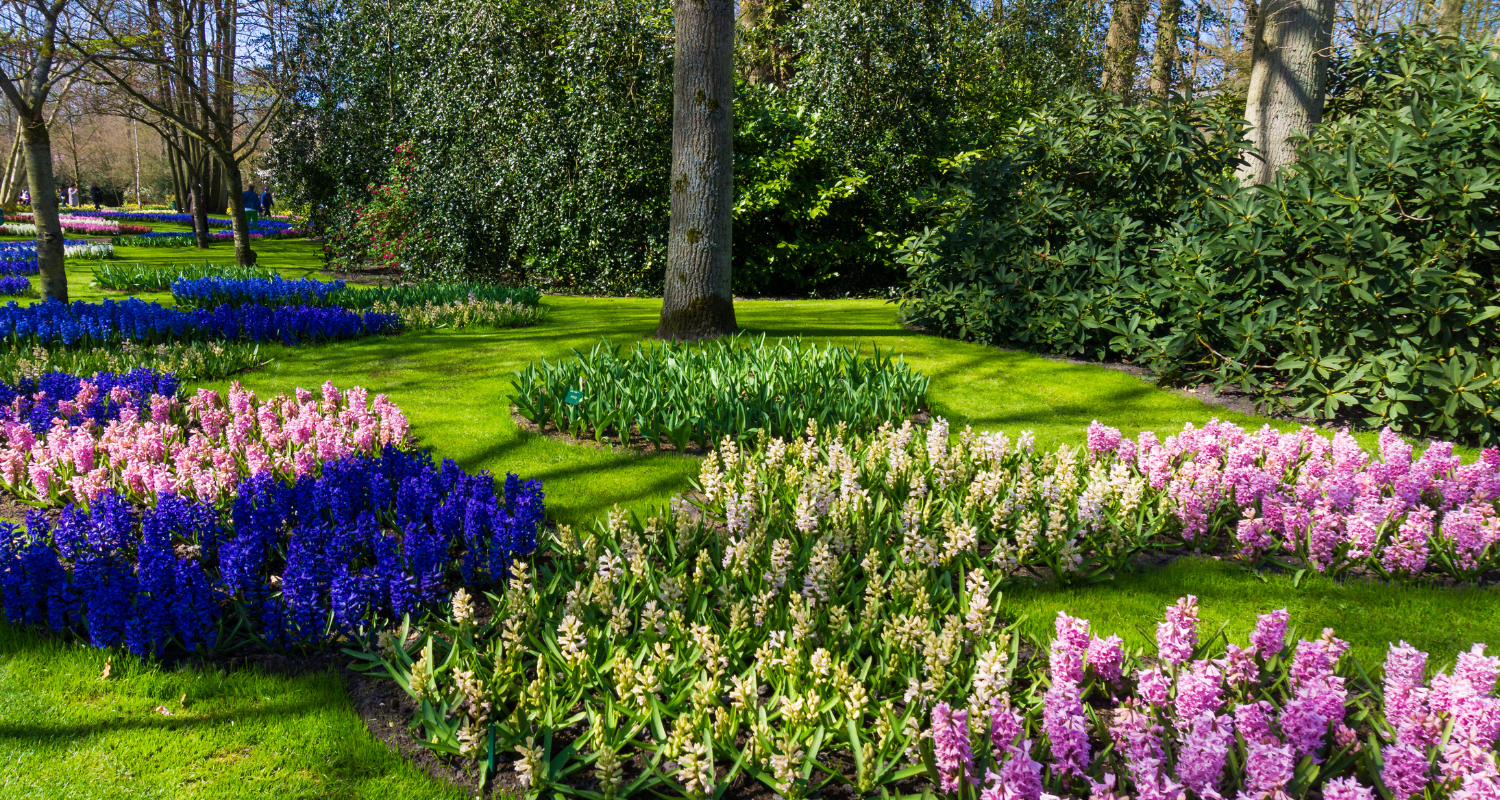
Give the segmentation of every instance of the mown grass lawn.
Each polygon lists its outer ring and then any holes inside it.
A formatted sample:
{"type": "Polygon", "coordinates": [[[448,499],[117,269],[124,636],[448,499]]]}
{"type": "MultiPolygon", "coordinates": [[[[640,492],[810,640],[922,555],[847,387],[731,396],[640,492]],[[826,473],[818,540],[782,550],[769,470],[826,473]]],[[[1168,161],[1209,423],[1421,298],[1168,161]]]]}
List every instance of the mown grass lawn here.
{"type": "MultiPolygon", "coordinates": [[[[288,678],[257,673],[170,672],[116,655],[109,680],[98,678],[108,655],[26,631],[0,628],[0,797],[346,797],[453,794],[399,761],[364,731],[333,675],[288,678]]],[[[616,503],[642,512],[688,487],[698,460],[673,454],[621,452],[570,444],[523,431],[512,421],[506,397],[512,372],[537,358],[558,359],[605,338],[625,343],[649,337],[655,326],[659,300],[548,296],[549,321],[528,329],[444,331],[377,338],[312,348],[263,347],[269,366],[236,378],[263,395],[331,382],[389,394],[408,414],[419,443],[467,468],[542,479],[551,516],[563,524],[588,525],[616,503]]],[[[1097,419],[1132,434],[1145,429],[1168,433],[1215,417],[1257,427],[1267,421],[1221,411],[1116,371],[939,339],[900,328],[894,306],[876,300],[737,303],[738,322],[748,332],[891,349],[932,378],[931,407],[958,428],[1034,430],[1040,448],[1081,443],[1090,420],[1097,419]]],[[[1007,590],[1000,611],[1008,620],[1026,616],[1025,630],[1043,634],[1059,609],[1094,620],[1097,631],[1121,633],[1132,646],[1145,646],[1163,607],[1185,592],[1201,597],[1204,620],[1243,641],[1256,613],[1287,605],[1304,636],[1332,625],[1362,662],[1374,668],[1389,641],[1404,638],[1445,662],[1474,641],[1500,642],[1495,590],[1395,586],[1312,578],[1294,587],[1289,576],[1258,577],[1224,563],[1180,561],[1168,567],[1085,588],[1017,585],[1007,590]]],[[[316,275],[321,261],[316,243],[259,242],[262,262],[292,277],[316,275]]],[[[187,249],[119,249],[118,261],[232,261],[232,247],[222,242],[207,254],[187,249]]],[[[70,287],[77,299],[96,299],[106,294],[89,287],[89,265],[70,264],[70,287]]]]}

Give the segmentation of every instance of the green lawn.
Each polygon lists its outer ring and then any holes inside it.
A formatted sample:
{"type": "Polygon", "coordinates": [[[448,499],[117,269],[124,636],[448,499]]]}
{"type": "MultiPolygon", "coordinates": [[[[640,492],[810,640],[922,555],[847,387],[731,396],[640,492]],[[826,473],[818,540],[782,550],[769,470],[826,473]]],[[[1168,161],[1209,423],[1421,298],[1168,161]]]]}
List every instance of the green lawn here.
{"type": "MultiPolygon", "coordinates": [[[[35,633],[0,630],[0,785],[3,796],[78,796],[333,797],[386,796],[414,787],[426,797],[446,792],[394,758],[364,732],[332,676],[290,679],[254,674],[170,673],[117,656],[110,681],[98,681],[105,654],[57,644],[35,633]],[[170,702],[186,691],[190,701],[182,713],[170,702]],[[154,710],[164,703],[175,713],[171,719],[154,710]]],[[[576,446],[523,432],[511,421],[506,396],[512,371],[537,358],[559,358],[604,338],[625,342],[646,338],[655,327],[659,300],[547,297],[550,321],[532,329],[435,332],[295,349],[265,347],[275,363],[238,380],[266,394],[333,381],[389,394],[410,416],[419,443],[467,467],[542,479],[550,515],[562,523],[587,524],[617,503],[642,511],[686,488],[699,463],[690,457],[576,446]]],[[[738,302],[738,322],[747,331],[893,349],[932,378],[932,408],[959,428],[1033,430],[1041,447],[1081,443],[1090,420],[1097,419],[1132,434],[1147,429],[1169,432],[1216,417],[1258,427],[1266,421],[1220,411],[1117,371],[939,339],[901,329],[892,304],[863,301],[738,302]]],[[[1059,608],[1092,619],[1100,632],[1116,632],[1142,647],[1165,606],[1185,592],[1201,596],[1204,618],[1243,641],[1255,613],[1287,605],[1305,636],[1332,625],[1372,667],[1391,639],[1404,638],[1447,661],[1473,641],[1500,642],[1500,616],[1493,613],[1496,592],[1311,580],[1296,589],[1286,577],[1262,580],[1225,564],[1177,562],[1174,566],[1083,589],[1017,586],[1007,591],[1000,612],[1010,619],[1026,614],[1028,631],[1045,632],[1059,608]]],[[[281,241],[260,243],[261,261],[291,276],[314,275],[320,263],[317,244],[281,241]]],[[[200,250],[120,248],[119,260],[203,261],[200,250]]],[[[70,288],[80,300],[102,296],[88,287],[88,265],[70,265],[70,288]]],[[[232,261],[232,249],[226,242],[209,251],[209,260],[232,261]]]]}

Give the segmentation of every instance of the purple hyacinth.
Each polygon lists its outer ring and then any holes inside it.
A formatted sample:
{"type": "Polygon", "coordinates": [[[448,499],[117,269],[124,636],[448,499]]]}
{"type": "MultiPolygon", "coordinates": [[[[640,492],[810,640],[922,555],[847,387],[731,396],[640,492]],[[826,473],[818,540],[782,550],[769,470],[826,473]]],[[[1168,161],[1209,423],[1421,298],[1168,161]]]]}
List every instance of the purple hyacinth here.
{"type": "Polygon", "coordinates": [[[1183,736],[1177,764],[1177,777],[1182,784],[1201,798],[1219,798],[1218,787],[1222,779],[1227,758],[1234,740],[1234,729],[1230,717],[1204,713],[1192,722],[1183,736]]]}
{"type": "Polygon", "coordinates": [[[1372,789],[1363,785],[1355,777],[1344,777],[1331,779],[1323,786],[1323,800],[1375,800],[1372,789]]]}
{"type": "Polygon", "coordinates": [[[967,710],[954,710],[946,703],[939,703],[933,708],[931,732],[942,791],[947,792],[956,792],[961,783],[966,781],[974,785],[978,784],[969,742],[967,710]]]}
{"type": "Polygon", "coordinates": [[[1088,740],[1088,721],[1082,700],[1079,685],[1072,680],[1055,680],[1045,695],[1043,719],[1044,729],[1050,743],[1054,772],[1060,774],[1070,774],[1081,777],[1086,773],[1090,760],[1090,748],[1088,740]]]}
{"type": "Polygon", "coordinates": [[[1268,661],[1280,653],[1285,645],[1289,613],[1285,607],[1270,613],[1258,616],[1256,626],[1250,637],[1250,641],[1261,658],[1268,661]]]}
{"type": "Polygon", "coordinates": [[[1183,663],[1190,659],[1197,644],[1197,598],[1191,594],[1178,600],[1176,604],[1168,608],[1165,620],[1157,626],[1156,639],[1161,660],[1169,666],[1175,666],[1183,663]]]}

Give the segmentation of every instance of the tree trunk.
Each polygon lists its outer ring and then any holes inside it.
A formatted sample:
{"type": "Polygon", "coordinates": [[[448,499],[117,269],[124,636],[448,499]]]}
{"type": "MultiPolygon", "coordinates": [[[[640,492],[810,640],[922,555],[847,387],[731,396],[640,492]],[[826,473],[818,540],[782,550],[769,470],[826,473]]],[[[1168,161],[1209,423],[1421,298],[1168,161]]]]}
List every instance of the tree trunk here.
{"type": "Polygon", "coordinates": [[[1252,66],[1245,118],[1250,124],[1249,139],[1260,157],[1250,156],[1238,172],[1243,183],[1254,184],[1269,182],[1281,168],[1296,160],[1296,142],[1291,138],[1293,134],[1308,134],[1320,121],[1325,99],[1334,5],[1333,0],[1267,0],[1260,8],[1256,26],[1252,66]]]}
{"type": "Polygon", "coordinates": [[[1105,89],[1119,96],[1128,103],[1134,88],[1136,61],[1140,47],[1139,43],[1142,20],[1145,12],[1146,0],[1115,0],[1107,36],[1104,68],[1101,85],[1105,89]]]}
{"type": "Polygon", "coordinates": [[[1175,73],[1179,72],[1178,29],[1181,6],[1181,0],[1161,0],[1157,20],[1157,31],[1150,78],[1151,92],[1157,97],[1166,98],[1172,89],[1175,73]]]}
{"type": "Polygon", "coordinates": [[[657,337],[674,340],[694,340],[727,334],[737,330],[732,302],[731,261],[733,172],[732,168],[734,0],[675,0],[674,13],[675,48],[672,159],[668,253],[663,306],[657,337]]]}
{"type": "MultiPolygon", "coordinates": [[[[257,255],[251,247],[251,238],[244,206],[242,178],[237,168],[224,167],[221,162],[223,170],[229,181],[228,193],[229,211],[232,223],[236,262],[240,266],[252,266],[256,263],[257,255]]],[[[218,158],[226,158],[222,155],[218,158]]]]}
{"type": "Polygon", "coordinates": [[[1463,0],[1442,0],[1437,19],[1437,27],[1439,31],[1445,34],[1456,36],[1460,33],[1460,27],[1463,9],[1463,0]]]}
{"type": "Polygon", "coordinates": [[[0,182],[0,205],[8,205],[16,202],[19,195],[21,181],[25,179],[24,156],[22,145],[22,120],[18,118],[16,129],[6,163],[4,177],[0,182]]]}
{"type": "Polygon", "coordinates": [[[190,203],[195,239],[195,244],[198,249],[209,249],[211,242],[207,220],[205,182],[207,170],[202,158],[195,155],[189,163],[188,179],[190,183],[190,203]]]}
{"type": "Polygon", "coordinates": [[[33,220],[37,231],[36,240],[41,298],[47,300],[69,301],[65,261],[64,235],[60,223],[57,191],[53,177],[53,159],[48,126],[39,112],[34,118],[26,120],[23,134],[32,201],[33,220]]]}

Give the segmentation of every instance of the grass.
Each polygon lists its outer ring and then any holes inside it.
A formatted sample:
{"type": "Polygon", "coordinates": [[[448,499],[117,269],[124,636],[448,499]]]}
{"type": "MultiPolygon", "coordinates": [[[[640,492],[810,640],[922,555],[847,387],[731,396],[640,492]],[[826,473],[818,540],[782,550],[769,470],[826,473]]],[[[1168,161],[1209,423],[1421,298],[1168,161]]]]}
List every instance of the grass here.
{"type": "MultiPolygon", "coordinates": [[[[412,787],[425,796],[449,793],[390,755],[366,733],[331,675],[286,678],[253,673],[177,673],[116,658],[110,682],[97,680],[106,654],[0,626],[0,795],[11,796],[338,797],[393,796],[412,787]],[[186,691],[190,702],[181,712],[171,703],[186,691]],[[168,719],[154,709],[163,703],[175,713],[168,719]]],[[[534,328],[424,332],[304,348],[265,347],[272,365],[237,378],[262,395],[332,382],[386,393],[408,413],[419,443],[471,470],[509,471],[543,480],[549,513],[562,524],[587,525],[617,503],[641,512],[687,487],[700,462],[684,455],[612,451],[529,434],[512,423],[506,398],[512,372],[539,358],[558,359],[605,338],[626,344],[649,336],[657,324],[658,300],[548,297],[549,319],[534,328]]],[[[737,302],[738,322],[747,332],[893,349],[932,379],[930,401],[955,427],[1035,431],[1040,448],[1079,443],[1093,418],[1133,434],[1145,429],[1169,433],[1216,417],[1257,428],[1267,420],[1218,410],[1185,395],[1163,391],[1122,372],[934,338],[902,329],[890,304],[866,301],[737,302]]],[[[1165,606],[1184,593],[1199,595],[1205,620],[1243,642],[1256,613],[1287,606],[1305,636],[1331,625],[1371,668],[1382,660],[1386,642],[1403,638],[1447,661],[1474,641],[1500,642],[1495,590],[1392,586],[1311,578],[1295,588],[1287,575],[1259,579],[1228,564],[1181,561],[1165,569],[1120,576],[1110,583],[1082,589],[1019,585],[1007,589],[999,611],[1006,618],[1026,617],[1026,630],[1045,634],[1059,609],[1093,620],[1097,631],[1120,633],[1133,646],[1145,646],[1165,606]]],[[[258,243],[261,262],[291,277],[319,277],[319,246],[302,240],[258,243]]],[[[121,248],[119,260],[202,262],[206,254],[193,249],[121,248]]],[[[122,295],[89,288],[89,264],[70,264],[70,289],[78,300],[122,295]]],[[[233,249],[225,242],[206,253],[209,260],[231,262],[233,249]]],[[[171,303],[168,292],[140,296],[171,303]]]]}

